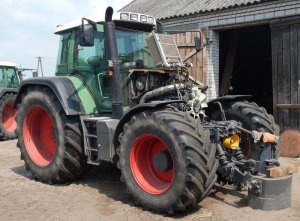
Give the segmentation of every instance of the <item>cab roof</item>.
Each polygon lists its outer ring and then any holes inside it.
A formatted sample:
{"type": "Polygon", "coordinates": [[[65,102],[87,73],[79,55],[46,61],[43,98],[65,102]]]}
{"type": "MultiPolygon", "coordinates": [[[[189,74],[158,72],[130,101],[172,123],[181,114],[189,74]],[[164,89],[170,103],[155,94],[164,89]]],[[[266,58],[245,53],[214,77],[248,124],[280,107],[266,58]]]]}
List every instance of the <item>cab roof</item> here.
{"type": "Polygon", "coordinates": [[[19,66],[15,63],[7,61],[0,61],[0,66],[11,67],[17,67],[19,66]]]}
{"type": "MultiPolygon", "coordinates": [[[[156,25],[156,19],[152,16],[138,13],[126,12],[114,12],[112,20],[115,21],[125,22],[138,24],[155,27],[156,25]]],[[[65,32],[76,27],[79,27],[82,23],[82,19],[77,19],[75,20],[70,22],[63,25],[61,25],[57,26],[54,33],[56,34],[60,34],[65,32]]],[[[87,18],[97,23],[104,23],[104,17],[92,16],[87,18]]]]}

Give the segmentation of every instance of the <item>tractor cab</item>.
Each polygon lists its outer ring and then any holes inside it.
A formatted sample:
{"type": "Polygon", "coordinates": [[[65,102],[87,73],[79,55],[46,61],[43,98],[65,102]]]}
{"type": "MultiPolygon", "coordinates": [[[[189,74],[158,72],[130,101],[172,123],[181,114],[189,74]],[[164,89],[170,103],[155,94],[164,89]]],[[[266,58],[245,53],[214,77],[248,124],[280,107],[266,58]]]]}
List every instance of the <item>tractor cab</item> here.
{"type": "Polygon", "coordinates": [[[14,63],[10,62],[8,62],[0,61],[0,87],[5,88],[18,88],[20,80],[19,78],[18,71],[18,65],[14,63]]]}
{"type": "MultiPolygon", "coordinates": [[[[87,20],[95,22],[95,29],[93,35],[93,44],[82,46],[80,39],[80,29],[82,24],[80,20],[75,21],[62,26],[57,27],[55,34],[61,35],[61,39],[59,49],[56,75],[66,75],[75,70],[93,72],[93,71],[100,72],[105,68],[106,63],[104,35],[104,30],[103,26],[104,20],[95,18],[83,19],[85,24],[87,20]]],[[[147,49],[146,37],[147,33],[152,31],[155,26],[155,19],[150,16],[134,13],[115,13],[113,20],[116,26],[116,35],[120,62],[122,69],[134,68],[136,65],[143,66],[148,68],[153,67],[152,61],[150,53],[147,49]]]]}
{"type": "MultiPolygon", "coordinates": [[[[107,61],[104,27],[104,19],[94,18],[84,18],[81,20],[77,20],[56,28],[55,34],[60,35],[60,40],[56,71],[56,76],[63,76],[76,77],[84,80],[89,88],[91,93],[95,97],[98,108],[103,112],[111,112],[111,75],[108,70],[109,63],[107,61]],[[90,36],[89,43],[82,43],[82,28],[89,25],[89,22],[94,24],[92,30],[90,29],[90,36]]],[[[124,12],[120,13],[116,12],[112,19],[116,28],[116,38],[118,55],[118,59],[120,67],[121,84],[126,84],[126,80],[130,69],[151,69],[155,68],[146,41],[147,36],[156,26],[156,20],[151,16],[135,13],[130,13],[124,12]]],[[[124,98],[126,99],[128,90],[124,89],[124,98]]]]}

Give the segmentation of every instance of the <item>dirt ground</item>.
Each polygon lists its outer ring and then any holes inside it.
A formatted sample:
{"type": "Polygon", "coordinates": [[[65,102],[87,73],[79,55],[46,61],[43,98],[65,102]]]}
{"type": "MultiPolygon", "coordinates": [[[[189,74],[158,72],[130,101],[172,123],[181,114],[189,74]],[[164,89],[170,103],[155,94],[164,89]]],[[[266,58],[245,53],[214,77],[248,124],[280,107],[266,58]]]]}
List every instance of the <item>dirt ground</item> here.
{"type": "MultiPolygon", "coordinates": [[[[119,181],[120,172],[113,166],[106,165],[93,168],[87,172],[81,180],[67,185],[50,185],[41,183],[30,179],[28,174],[25,169],[23,162],[19,157],[19,151],[16,147],[16,141],[4,141],[0,142],[0,220],[74,220],[141,220],[145,221],[149,220],[153,221],[162,220],[184,220],[189,221],[193,220],[226,221],[243,220],[248,221],[252,220],[293,221],[300,221],[300,172],[293,176],[292,204],[290,208],[278,211],[270,211],[254,210],[247,206],[246,200],[247,192],[236,192],[229,186],[224,187],[216,186],[209,196],[205,200],[200,203],[198,208],[192,211],[171,217],[160,214],[156,214],[134,206],[124,184],[119,181]]],[[[296,164],[300,166],[300,159],[292,159],[282,158],[281,161],[296,164]]]]}

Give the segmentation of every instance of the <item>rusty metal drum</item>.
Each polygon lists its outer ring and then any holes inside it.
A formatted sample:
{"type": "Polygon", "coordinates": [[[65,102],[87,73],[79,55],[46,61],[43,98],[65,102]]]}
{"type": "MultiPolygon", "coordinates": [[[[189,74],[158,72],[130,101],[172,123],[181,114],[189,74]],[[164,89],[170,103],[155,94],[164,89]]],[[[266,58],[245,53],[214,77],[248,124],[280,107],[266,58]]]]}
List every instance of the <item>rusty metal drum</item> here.
{"type": "Polygon", "coordinates": [[[280,136],[280,142],[281,156],[286,157],[299,157],[300,153],[300,132],[297,130],[290,129],[283,132],[280,136]]]}

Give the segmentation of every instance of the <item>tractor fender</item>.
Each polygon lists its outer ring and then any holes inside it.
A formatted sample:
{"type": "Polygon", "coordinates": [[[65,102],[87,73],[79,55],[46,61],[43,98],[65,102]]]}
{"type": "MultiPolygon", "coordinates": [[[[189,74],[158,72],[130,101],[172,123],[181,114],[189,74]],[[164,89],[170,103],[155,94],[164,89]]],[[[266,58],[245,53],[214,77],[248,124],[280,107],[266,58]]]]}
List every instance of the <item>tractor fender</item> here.
{"type": "Polygon", "coordinates": [[[212,100],[208,101],[208,107],[205,111],[208,116],[211,116],[209,115],[217,110],[220,110],[218,106],[216,105],[218,101],[219,102],[220,102],[223,107],[230,103],[234,101],[241,100],[248,100],[252,98],[252,96],[250,95],[227,95],[219,97],[218,97],[212,100]]]}
{"type": "Polygon", "coordinates": [[[1,97],[8,93],[10,93],[17,94],[18,90],[14,88],[0,88],[0,98],[3,98],[1,97]]]}
{"type": "Polygon", "coordinates": [[[181,100],[175,100],[171,101],[159,101],[147,103],[143,103],[138,105],[133,108],[122,117],[117,126],[114,135],[114,145],[115,149],[117,147],[119,143],[118,138],[120,134],[121,132],[122,134],[124,124],[130,120],[130,118],[138,113],[148,110],[152,110],[156,109],[161,108],[169,104],[176,103],[182,103],[185,101],[181,100]]]}
{"type": "Polygon", "coordinates": [[[14,105],[16,107],[21,101],[22,94],[26,93],[27,89],[34,86],[39,86],[46,87],[53,91],[54,95],[55,94],[63,108],[67,116],[68,115],[76,115],[85,114],[85,111],[83,107],[79,96],[71,80],[65,77],[44,77],[42,78],[37,78],[27,79],[22,82],[19,89],[14,105]]]}
{"type": "Polygon", "coordinates": [[[208,104],[208,105],[218,101],[219,102],[224,103],[231,102],[236,100],[249,99],[253,96],[250,95],[227,95],[219,97],[218,97],[214,99],[209,101],[208,104]]]}

